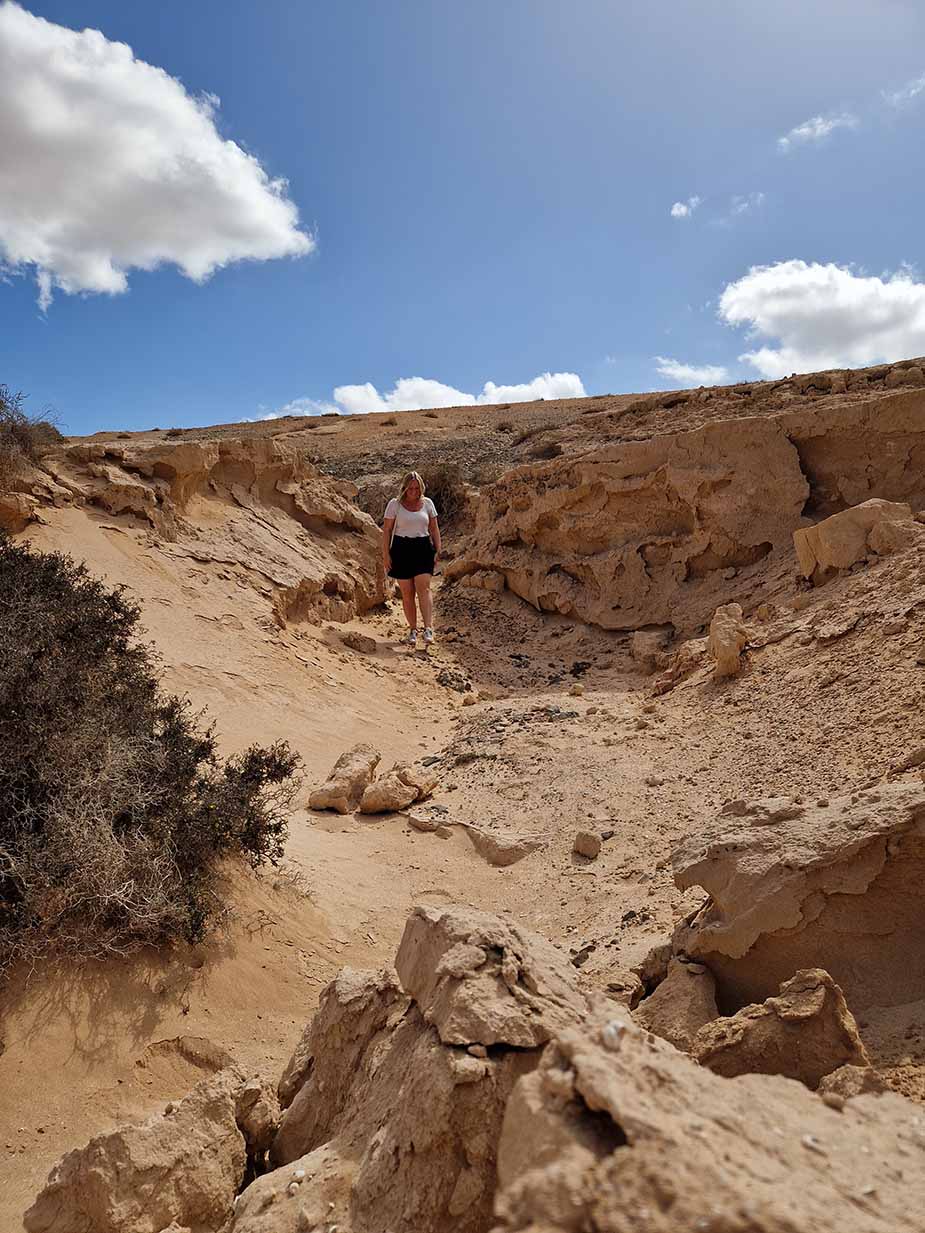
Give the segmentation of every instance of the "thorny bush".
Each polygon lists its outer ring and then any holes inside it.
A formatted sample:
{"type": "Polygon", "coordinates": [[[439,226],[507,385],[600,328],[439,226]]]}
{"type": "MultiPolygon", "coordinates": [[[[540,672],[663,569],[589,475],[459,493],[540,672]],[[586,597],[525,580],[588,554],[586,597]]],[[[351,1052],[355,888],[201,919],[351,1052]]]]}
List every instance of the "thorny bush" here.
{"type": "Polygon", "coordinates": [[[175,939],[197,940],[223,908],[221,866],[225,857],[243,857],[254,867],[282,856],[298,758],[284,743],[252,748],[221,763],[212,727],[202,728],[185,700],[161,692],[154,653],[139,641],[138,609],[121,590],[109,590],[64,554],[39,554],[0,535],[0,970],[19,958],[37,959],[49,953],[95,956],[175,939]]]}
{"type": "Polygon", "coordinates": [[[40,455],[42,447],[62,439],[61,434],[50,420],[28,416],[23,407],[23,395],[11,392],[5,385],[0,385],[0,483],[10,479],[25,463],[33,461],[40,455]]]}

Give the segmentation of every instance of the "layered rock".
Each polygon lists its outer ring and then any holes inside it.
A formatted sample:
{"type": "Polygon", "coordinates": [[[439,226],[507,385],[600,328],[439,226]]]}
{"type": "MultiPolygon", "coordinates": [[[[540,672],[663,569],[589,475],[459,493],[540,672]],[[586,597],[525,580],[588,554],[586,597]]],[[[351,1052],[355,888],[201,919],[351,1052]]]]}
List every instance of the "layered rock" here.
{"type": "Polygon", "coordinates": [[[744,1007],[733,1016],[714,1020],[699,1028],[689,1047],[694,1058],[715,1073],[729,1077],[750,1073],[776,1074],[796,1079],[815,1090],[822,1078],[842,1066],[869,1067],[867,1055],[842,992],[825,970],[802,970],[781,986],[780,993],[760,1004],[744,1007]]]}
{"type": "Polygon", "coordinates": [[[925,1145],[918,1106],[896,1095],[858,1096],[836,1111],[805,1089],[785,1079],[753,1074],[730,1081],[712,1074],[632,1022],[625,1011],[606,1010],[561,1033],[545,1052],[540,1068],[520,1081],[508,1102],[499,1149],[496,1233],[642,1233],[678,1233],[679,1229],[721,1233],[776,1233],[812,1229],[814,1233],[913,1233],[919,1229],[925,1194],[925,1145]]]}
{"type": "Polygon", "coordinates": [[[721,1008],[730,1011],[773,995],[799,969],[823,967],[841,987],[851,1009],[913,1001],[925,996],[925,955],[919,942],[925,930],[925,897],[921,892],[925,870],[925,785],[919,781],[886,783],[848,796],[810,804],[786,799],[733,802],[672,853],[675,881],[680,889],[701,885],[711,898],[675,932],[674,951],[706,963],[716,977],[721,1008]]]}
{"type": "Polygon", "coordinates": [[[17,532],[46,508],[81,507],[134,521],[175,555],[243,570],[271,584],[271,605],[277,624],[303,620],[349,620],[384,600],[379,532],[372,520],[354,506],[355,486],[322,474],[300,453],[268,438],[188,442],[136,440],[123,443],[86,441],[54,447],[14,479],[13,490],[0,499],[0,525],[17,532]]]}
{"type": "Polygon", "coordinates": [[[613,630],[677,622],[676,592],[683,585],[691,605],[684,621],[700,625],[716,607],[724,570],[758,561],[777,547],[787,547],[809,491],[794,447],[774,419],[756,418],[700,428],[686,433],[605,447],[577,458],[514,469],[481,496],[474,538],[466,554],[446,569],[450,577],[461,577],[487,568],[503,575],[507,587],[542,611],[557,611],[613,630]]]}

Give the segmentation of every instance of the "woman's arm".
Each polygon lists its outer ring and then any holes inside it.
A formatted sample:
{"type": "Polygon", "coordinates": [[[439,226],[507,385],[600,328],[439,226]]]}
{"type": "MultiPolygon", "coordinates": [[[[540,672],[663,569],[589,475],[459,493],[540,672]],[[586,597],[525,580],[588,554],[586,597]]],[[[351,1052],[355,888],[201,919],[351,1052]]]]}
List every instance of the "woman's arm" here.
{"type": "Polygon", "coordinates": [[[391,563],[390,548],[392,536],[392,531],[395,520],[394,518],[385,518],[383,524],[382,555],[384,570],[387,574],[391,567],[391,563]]]}
{"type": "Polygon", "coordinates": [[[436,554],[439,555],[441,548],[441,537],[437,517],[432,515],[429,519],[429,532],[436,554]]]}

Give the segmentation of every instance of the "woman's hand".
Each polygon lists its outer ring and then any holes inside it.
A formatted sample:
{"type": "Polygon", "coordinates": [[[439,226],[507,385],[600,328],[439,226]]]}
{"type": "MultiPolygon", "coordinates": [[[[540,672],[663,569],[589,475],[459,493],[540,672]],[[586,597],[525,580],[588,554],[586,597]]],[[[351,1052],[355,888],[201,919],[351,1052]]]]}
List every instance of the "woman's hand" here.
{"type": "Polygon", "coordinates": [[[387,575],[390,572],[392,563],[390,556],[386,556],[383,559],[383,563],[384,571],[387,575]]]}

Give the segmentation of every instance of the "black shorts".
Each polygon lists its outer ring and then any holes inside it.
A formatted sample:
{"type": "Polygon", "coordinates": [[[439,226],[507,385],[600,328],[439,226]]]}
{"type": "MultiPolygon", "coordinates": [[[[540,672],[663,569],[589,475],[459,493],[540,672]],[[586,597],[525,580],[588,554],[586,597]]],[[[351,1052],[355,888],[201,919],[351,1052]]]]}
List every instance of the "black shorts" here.
{"type": "Polygon", "coordinates": [[[394,536],[390,547],[391,568],[388,575],[394,579],[407,580],[420,575],[433,574],[435,562],[435,550],[429,536],[408,537],[394,536]]]}

